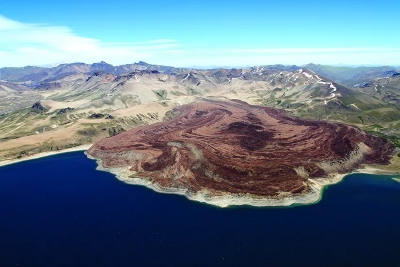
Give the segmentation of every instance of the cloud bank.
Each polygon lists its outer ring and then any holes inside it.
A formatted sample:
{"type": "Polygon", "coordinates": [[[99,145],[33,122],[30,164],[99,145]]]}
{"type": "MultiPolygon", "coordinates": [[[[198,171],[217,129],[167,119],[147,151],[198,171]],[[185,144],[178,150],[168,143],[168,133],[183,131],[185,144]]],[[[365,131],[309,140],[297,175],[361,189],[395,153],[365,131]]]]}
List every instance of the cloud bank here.
{"type": "Polygon", "coordinates": [[[104,61],[116,65],[136,62],[140,60],[156,64],[179,66],[239,66],[277,64],[294,64],[298,65],[310,63],[331,64],[366,65],[400,65],[400,48],[376,48],[360,47],[338,48],[334,47],[322,48],[272,48],[264,47],[251,49],[244,47],[219,49],[215,48],[201,49],[186,46],[178,41],[169,39],[151,40],[133,43],[121,42],[105,42],[101,40],[77,35],[69,27],[43,24],[22,23],[0,15],[0,66],[46,65],[59,62],[81,62],[90,63],[104,61]]]}
{"type": "Polygon", "coordinates": [[[23,23],[9,19],[0,15],[0,65],[5,66],[43,65],[48,63],[65,61],[72,62],[98,62],[103,60],[115,64],[131,63],[136,60],[155,60],[165,54],[173,55],[180,52],[178,43],[173,40],[153,40],[145,42],[133,43],[104,42],[98,39],[88,38],[76,35],[70,28],[62,26],[23,23]]]}

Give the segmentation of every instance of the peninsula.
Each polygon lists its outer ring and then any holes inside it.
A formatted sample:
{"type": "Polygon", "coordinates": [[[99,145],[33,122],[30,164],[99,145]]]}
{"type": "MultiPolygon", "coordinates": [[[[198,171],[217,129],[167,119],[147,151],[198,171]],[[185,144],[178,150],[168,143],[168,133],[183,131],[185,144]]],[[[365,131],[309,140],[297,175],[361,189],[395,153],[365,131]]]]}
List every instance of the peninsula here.
{"type": "Polygon", "coordinates": [[[356,127],[334,122],[301,119],[289,116],[283,110],[251,105],[239,100],[223,101],[207,99],[202,99],[189,104],[176,107],[168,114],[169,120],[149,125],[144,125],[97,142],[87,152],[88,156],[98,160],[99,168],[116,174],[118,178],[128,183],[144,185],[160,192],[183,194],[189,198],[219,206],[240,205],[245,204],[258,206],[289,205],[296,203],[311,203],[319,200],[321,188],[325,185],[339,181],[344,175],[357,169],[364,164],[389,164],[396,147],[385,139],[368,134],[356,127]]]}

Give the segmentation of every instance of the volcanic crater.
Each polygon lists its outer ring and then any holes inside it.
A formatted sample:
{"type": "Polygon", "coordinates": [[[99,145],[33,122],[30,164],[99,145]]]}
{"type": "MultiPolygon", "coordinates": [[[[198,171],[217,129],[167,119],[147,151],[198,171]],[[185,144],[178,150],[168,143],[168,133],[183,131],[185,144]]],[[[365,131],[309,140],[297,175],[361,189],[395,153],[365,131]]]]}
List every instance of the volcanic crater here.
{"type": "Polygon", "coordinates": [[[105,169],[125,168],[131,179],[139,178],[161,191],[172,192],[176,189],[188,195],[205,193],[209,196],[244,196],[255,198],[278,198],[283,195],[288,196],[303,195],[311,192],[314,178],[329,178],[336,174],[347,173],[359,168],[361,164],[389,164],[395,149],[394,145],[385,139],[368,134],[356,127],[332,122],[305,120],[288,116],[283,110],[251,105],[239,100],[225,101],[204,99],[172,109],[173,117],[167,121],[150,125],[141,126],[95,143],[86,153],[99,161],[100,166],[105,169]]]}

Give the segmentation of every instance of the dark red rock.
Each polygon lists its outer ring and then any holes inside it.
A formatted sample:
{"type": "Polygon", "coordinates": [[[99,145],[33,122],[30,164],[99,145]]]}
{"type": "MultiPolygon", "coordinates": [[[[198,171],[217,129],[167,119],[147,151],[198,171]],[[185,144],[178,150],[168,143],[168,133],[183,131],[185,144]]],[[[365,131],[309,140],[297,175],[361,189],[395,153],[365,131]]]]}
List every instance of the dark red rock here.
{"type": "Polygon", "coordinates": [[[289,192],[295,194],[309,192],[309,179],[324,177],[335,172],[349,172],[359,167],[363,163],[388,164],[394,151],[394,145],[384,139],[370,135],[355,127],[332,122],[304,120],[288,116],[284,111],[265,107],[253,106],[241,101],[219,101],[205,100],[187,105],[179,106],[173,110],[175,117],[165,122],[142,126],[98,142],[88,150],[88,154],[101,160],[104,168],[129,166],[135,176],[150,179],[160,187],[171,188],[184,188],[194,192],[206,189],[209,192],[247,193],[260,196],[273,196],[283,192],[289,192]]]}

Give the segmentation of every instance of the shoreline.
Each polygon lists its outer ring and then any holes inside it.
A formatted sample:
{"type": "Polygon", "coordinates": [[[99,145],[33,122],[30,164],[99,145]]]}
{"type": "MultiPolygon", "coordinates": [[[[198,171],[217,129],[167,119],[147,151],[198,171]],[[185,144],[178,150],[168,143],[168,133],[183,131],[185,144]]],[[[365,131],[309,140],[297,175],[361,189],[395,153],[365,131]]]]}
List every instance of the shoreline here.
{"type": "Polygon", "coordinates": [[[305,194],[289,195],[283,192],[282,195],[275,197],[258,197],[250,195],[240,194],[228,194],[225,192],[218,192],[220,195],[213,195],[214,192],[208,191],[191,192],[186,189],[174,188],[166,188],[158,186],[142,178],[136,177],[130,177],[134,174],[128,169],[131,167],[109,168],[102,167],[102,161],[85,153],[88,158],[97,161],[97,166],[96,170],[103,171],[113,174],[120,181],[130,185],[135,185],[144,186],[158,193],[181,195],[192,201],[200,202],[222,208],[246,205],[256,207],[285,207],[316,204],[322,199],[324,190],[328,186],[339,183],[348,175],[359,173],[381,175],[396,175],[396,173],[391,171],[387,171],[367,166],[364,166],[349,173],[343,174],[336,173],[327,178],[320,178],[308,179],[310,188],[310,192],[305,194]]]}
{"type": "Polygon", "coordinates": [[[79,151],[85,151],[90,148],[93,145],[91,144],[87,145],[83,145],[66,149],[55,151],[51,151],[38,153],[33,155],[18,159],[15,159],[0,161],[0,167],[18,163],[20,162],[27,161],[40,158],[51,156],[59,154],[72,152],[79,151]]]}
{"type": "MultiPolygon", "coordinates": [[[[96,161],[97,165],[96,170],[103,171],[113,174],[120,181],[130,185],[135,185],[144,186],[158,193],[181,195],[192,201],[200,202],[222,208],[246,205],[256,207],[285,207],[303,205],[309,205],[318,203],[323,198],[323,193],[326,187],[341,182],[346,176],[357,173],[377,175],[400,175],[394,171],[386,170],[368,166],[363,166],[349,173],[343,174],[336,173],[326,178],[320,178],[308,179],[310,188],[310,192],[303,194],[289,195],[284,192],[276,197],[260,197],[243,194],[228,194],[225,192],[218,192],[218,196],[213,192],[204,190],[197,192],[191,192],[186,189],[172,188],[166,188],[160,187],[142,178],[136,177],[131,177],[133,173],[129,171],[129,167],[113,168],[103,168],[101,159],[93,158],[85,152],[85,154],[88,158],[96,161]]],[[[56,151],[43,152],[19,159],[0,161],[0,167],[18,163],[21,162],[60,154],[78,151],[87,151],[93,144],[89,144],[62,150],[56,151]]],[[[400,178],[393,178],[395,181],[400,182],[400,178]]]]}

